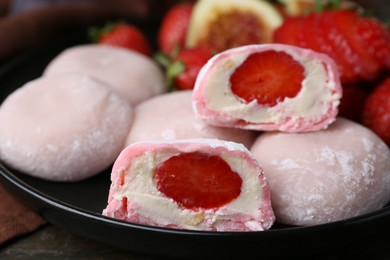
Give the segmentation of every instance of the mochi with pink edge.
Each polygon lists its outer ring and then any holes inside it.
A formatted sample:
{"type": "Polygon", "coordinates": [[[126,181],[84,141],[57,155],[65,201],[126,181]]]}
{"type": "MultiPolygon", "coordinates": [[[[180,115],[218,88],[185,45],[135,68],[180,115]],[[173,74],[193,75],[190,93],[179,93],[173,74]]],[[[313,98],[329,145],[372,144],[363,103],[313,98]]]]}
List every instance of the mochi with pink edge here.
{"type": "Polygon", "coordinates": [[[328,127],[336,118],[342,92],[337,67],[334,61],[326,55],[315,52],[311,50],[282,44],[263,44],[259,45],[248,45],[227,50],[212,57],[201,70],[195,84],[193,96],[193,103],[196,114],[208,123],[214,125],[241,128],[262,131],[270,131],[299,132],[314,131],[328,127]]]}
{"type": "Polygon", "coordinates": [[[111,184],[107,207],[102,211],[105,216],[139,224],[180,229],[212,231],[261,231],[269,229],[274,222],[275,217],[271,207],[269,187],[261,167],[250,152],[241,144],[213,139],[188,139],[186,140],[142,142],[131,145],[124,149],[114,164],[111,176],[111,184]]]}
{"type": "Polygon", "coordinates": [[[106,85],[87,76],[76,74],[41,77],[29,82],[9,95],[0,107],[0,158],[7,166],[31,176],[47,180],[68,182],[77,181],[96,175],[111,165],[117,157],[122,149],[131,124],[132,116],[132,108],[126,99],[106,85]]]}
{"type": "Polygon", "coordinates": [[[361,125],[347,119],[339,118],[328,129],[315,132],[294,134],[277,132],[262,134],[255,142],[251,149],[258,161],[262,164],[271,188],[272,205],[278,222],[291,225],[308,226],[348,219],[380,209],[390,201],[390,151],[384,142],[370,130],[361,125]]]}
{"type": "Polygon", "coordinates": [[[212,126],[196,117],[192,108],[192,90],[172,92],[160,95],[145,101],[138,105],[134,109],[134,120],[126,141],[127,145],[142,141],[157,140],[172,140],[198,138],[210,138],[237,142],[242,144],[248,148],[251,146],[258,134],[256,132],[233,128],[212,126]]]}

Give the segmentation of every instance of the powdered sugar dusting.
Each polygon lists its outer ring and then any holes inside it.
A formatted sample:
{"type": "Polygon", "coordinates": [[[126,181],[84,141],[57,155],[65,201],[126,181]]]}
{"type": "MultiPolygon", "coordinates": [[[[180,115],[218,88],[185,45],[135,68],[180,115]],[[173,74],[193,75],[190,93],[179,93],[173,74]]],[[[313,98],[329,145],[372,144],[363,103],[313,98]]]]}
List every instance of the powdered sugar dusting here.
{"type": "Polygon", "coordinates": [[[275,159],[271,161],[271,165],[278,166],[276,167],[280,170],[288,170],[297,169],[301,169],[304,167],[301,165],[296,161],[291,159],[285,159],[281,161],[275,160],[275,159]]]}
{"type": "Polygon", "coordinates": [[[371,139],[370,141],[370,139],[366,137],[362,137],[362,139],[361,139],[363,144],[366,151],[369,152],[373,149],[374,144],[373,143],[371,139]]]}

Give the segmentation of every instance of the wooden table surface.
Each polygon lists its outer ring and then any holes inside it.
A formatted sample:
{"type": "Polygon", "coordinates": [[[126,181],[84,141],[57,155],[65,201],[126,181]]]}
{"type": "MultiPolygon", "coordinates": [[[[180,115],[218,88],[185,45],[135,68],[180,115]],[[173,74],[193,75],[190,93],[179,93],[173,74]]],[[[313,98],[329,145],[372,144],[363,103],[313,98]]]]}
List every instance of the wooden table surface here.
{"type": "MultiPolygon", "coordinates": [[[[140,255],[135,253],[114,248],[86,238],[75,235],[50,224],[48,224],[31,234],[15,239],[0,247],[0,259],[119,259],[142,260],[162,260],[167,258],[155,256],[140,255]]],[[[378,236],[365,239],[358,243],[336,250],[325,251],[315,256],[308,256],[298,259],[342,260],[347,259],[365,259],[370,260],[383,259],[390,259],[390,232],[386,232],[378,236]]],[[[361,234],[363,239],[365,234],[361,234]]]]}

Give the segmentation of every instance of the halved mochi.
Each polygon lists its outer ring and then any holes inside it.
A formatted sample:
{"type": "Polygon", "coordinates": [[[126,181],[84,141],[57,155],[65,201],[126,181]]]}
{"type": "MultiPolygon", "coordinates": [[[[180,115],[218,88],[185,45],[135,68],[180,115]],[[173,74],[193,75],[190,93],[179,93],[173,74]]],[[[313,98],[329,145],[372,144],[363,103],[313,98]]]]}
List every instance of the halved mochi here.
{"type": "Polygon", "coordinates": [[[274,130],[293,132],[312,131],[325,128],[334,121],[338,112],[338,107],[342,93],[337,67],[333,60],[327,56],[307,49],[281,44],[264,44],[262,45],[250,45],[228,50],[215,56],[203,67],[198,76],[193,93],[193,105],[198,116],[210,124],[215,125],[267,131],[274,130]]]}
{"type": "Polygon", "coordinates": [[[260,231],[269,229],[274,221],[274,216],[270,202],[270,193],[268,185],[261,168],[255,159],[243,145],[235,143],[213,139],[190,139],[178,141],[145,142],[131,145],[124,149],[114,164],[111,179],[111,184],[107,206],[102,213],[107,216],[135,223],[180,229],[222,231],[260,231]]]}
{"type": "Polygon", "coordinates": [[[208,124],[196,117],[192,107],[192,91],[189,90],[185,91],[180,91],[172,92],[160,95],[145,101],[134,108],[134,119],[126,141],[126,146],[137,142],[155,140],[172,140],[198,138],[206,138],[217,139],[241,143],[248,148],[252,145],[258,133],[254,131],[249,131],[241,129],[213,126],[208,124]]]}
{"type": "Polygon", "coordinates": [[[44,71],[44,75],[59,75],[73,73],[82,73],[93,77],[106,83],[121,94],[127,98],[131,105],[136,105],[143,101],[166,91],[165,79],[162,70],[155,61],[146,56],[131,50],[108,45],[96,44],[85,44],[67,48],[54,58],[47,66],[44,71]]]}

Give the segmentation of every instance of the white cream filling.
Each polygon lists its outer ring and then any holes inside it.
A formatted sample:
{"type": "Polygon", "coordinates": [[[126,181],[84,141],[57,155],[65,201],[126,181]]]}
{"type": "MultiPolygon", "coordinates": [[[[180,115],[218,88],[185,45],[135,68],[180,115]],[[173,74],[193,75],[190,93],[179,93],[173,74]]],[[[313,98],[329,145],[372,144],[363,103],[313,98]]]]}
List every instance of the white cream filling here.
{"type": "Polygon", "coordinates": [[[186,227],[196,226],[200,224],[204,221],[211,222],[216,222],[225,218],[226,212],[233,214],[243,214],[255,216],[259,214],[258,209],[262,198],[262,194],[259,179],[259,172],[245,160],[239,157],[225,153],[221,157],[229,164],[231,168],[241,176],[243,182],[240,195],[235,199],[226,205],[216,210],[206,210],[202,213],[195,211],[180,208],[176,202],[159,191],[153,181],[155,166],[174,155],[178,154],[178,151],[167,150],[164,152],[156,153],[152,152],[146,153],[133,160],[131,167],[125,175],[125,180],[124,184],[114,195],[114,199],[120,200],[124,197],[131,198],[128,200],[138,206],[137,212],[144,217],[152,219],[162,224],[174,224],[186,227]]]}
{"type": "Polygon", "coordinates": [[[302,84],[301,90],[295,98],[286,98],[273,107],[267,107],[259,105],[255,100],[249,103],[242,102],[231,90],[230,78],[236,69],[244,62],[251,52],[239,52],[234,55],[227,55],[224,59],[214,63],[212,68],[209,72],[208,79],[205,83],[204,92],[205,100],[208,108],[217,111],[224,113],[233,114],[238,118],[254,123],[281,123],[285,121],[287,117],[292,119],[303,118],[312,118],[317,116],[326,114],[329,108],[329,103],[334,101],[337,106],[340,96],[333,93],[332,89],[335,89],[335,84],[332,80],[328,81],[327,71],[323,64],[320,60],[310,59],[306,57],[302,57],[292,50],[276,47],[275,50],[285,52],[302,65],[305,71],[305,78],[302,84]]]}

